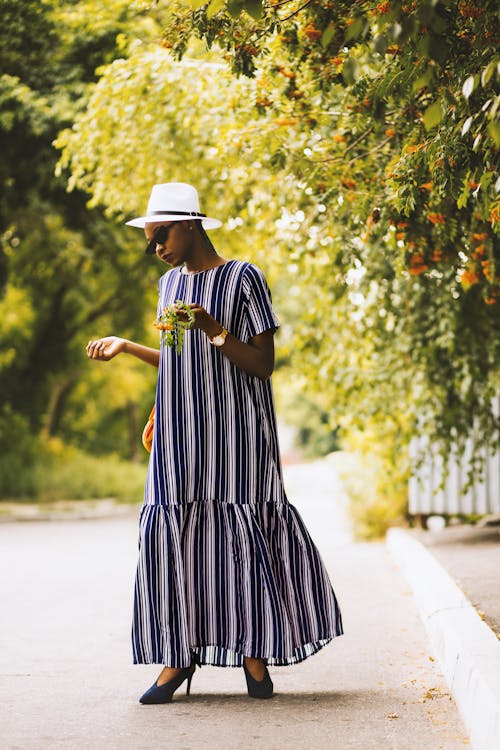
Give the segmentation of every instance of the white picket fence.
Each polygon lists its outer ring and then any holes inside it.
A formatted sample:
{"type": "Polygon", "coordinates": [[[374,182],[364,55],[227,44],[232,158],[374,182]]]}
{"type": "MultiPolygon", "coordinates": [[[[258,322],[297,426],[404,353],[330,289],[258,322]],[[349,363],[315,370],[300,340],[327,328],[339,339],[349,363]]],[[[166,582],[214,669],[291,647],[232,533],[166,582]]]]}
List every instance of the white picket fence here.
{"type": "MultiPolygon", "coordinates": [[[[449,472],[443,488],[438,489],[443,479],[443,462],[440,456],[429,448],[424,437],[414,437],[410,444],[410,455],[413,462],[421,449],[425,449],[425,459],[420,468],[414,472],[409,481],[409,514],[500,514],[500,450],[488,454],[484,450],[482,455],[486,458],[483,481],[475,482],[467,492],[463,493],[472,451],[472,441],[467,442],[464,452],[461,456],[454,455],[448,459],[449,472]]],[[[495,412],[498,416],[500,405],[500,397],[496,397],[495,412]]]]}

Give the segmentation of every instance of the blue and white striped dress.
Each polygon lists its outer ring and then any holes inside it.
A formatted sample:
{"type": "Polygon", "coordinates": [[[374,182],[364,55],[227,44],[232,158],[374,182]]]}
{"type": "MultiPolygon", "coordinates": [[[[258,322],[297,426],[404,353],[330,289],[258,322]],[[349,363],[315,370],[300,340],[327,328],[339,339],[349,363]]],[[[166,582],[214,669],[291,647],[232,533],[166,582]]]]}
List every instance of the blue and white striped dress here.
{"type": "MultiPolygon", "coordinates": [[[[304,660],[343,632],[340,610],[324,565],[297,510],[288,502],[283,485],[271,380],[262,380],[236,367],[199,329],[187,330],[181,355],[162,344],[157,388],[155,429],[139,523],[139,553],[135,585],[132,636],[134,663],[153,663],[179,667],[189,666],[194,650],[202,663],[223,666],[242,666],[244,655],[265,659],[269,665],[288,665],[304,660]]],[[[158,311],[177,300],[200,304],[220,323],[242,341],[279,326],[264,275],[256,265],[232,259],[221,266],[189,275],[176,267],[160,278],[158,311]]]]}

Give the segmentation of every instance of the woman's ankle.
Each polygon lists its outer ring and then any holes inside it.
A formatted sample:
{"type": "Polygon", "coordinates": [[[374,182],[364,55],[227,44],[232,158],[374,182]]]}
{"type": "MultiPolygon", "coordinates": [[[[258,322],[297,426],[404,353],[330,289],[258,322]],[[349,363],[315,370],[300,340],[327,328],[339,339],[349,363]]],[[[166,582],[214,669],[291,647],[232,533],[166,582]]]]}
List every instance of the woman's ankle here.
{"type": "Polygon", "coordinates": [[[264,659],[260,658],[248,657],[244,657],[244,663],[247,669],[250,674],[255,680],[260,681],[264,678],[265,674],[265,666],[264,659]]]}
{"type": "Polygon", "coordinates": [[[172,679],[176,677],[183,670],[180,668],[175,668],[164,665],[163,669],[157,679],[156,684],[159,686],[168,682],[172,679]]]}

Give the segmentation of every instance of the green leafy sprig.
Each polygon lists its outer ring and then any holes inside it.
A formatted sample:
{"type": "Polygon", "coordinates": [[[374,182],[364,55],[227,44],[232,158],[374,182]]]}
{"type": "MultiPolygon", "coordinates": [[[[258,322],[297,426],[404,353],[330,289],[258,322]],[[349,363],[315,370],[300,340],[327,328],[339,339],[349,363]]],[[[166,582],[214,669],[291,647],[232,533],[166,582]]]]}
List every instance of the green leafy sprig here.
{"type": "Polygon", "coordinates": [[[184,341],[185,331],[193,327],[195,319],[195,314],[189,306],[181,300],[177,300],[174,305],[170,305],[163,308],[161,316],[153,324],[161,333],[161,341],[166,345],[175,349],[176,353],[180,354],[184,341]],[[188,321],[180,319],[178,313],[181,311],[187,315],[188,321]]]}

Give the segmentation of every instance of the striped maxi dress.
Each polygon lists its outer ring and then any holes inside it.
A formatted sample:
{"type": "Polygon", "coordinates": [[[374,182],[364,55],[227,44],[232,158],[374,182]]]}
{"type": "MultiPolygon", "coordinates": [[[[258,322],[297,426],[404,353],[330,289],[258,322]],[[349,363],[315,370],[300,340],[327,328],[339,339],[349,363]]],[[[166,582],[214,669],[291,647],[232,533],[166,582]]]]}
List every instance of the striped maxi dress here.
{"type": "MultiPolygon", "coordinates": [[[[195,651],[201,663],[219,666],[242,666],[244,655],[264,659],[268,665],[289,665],[304,660],[343,632],[340,610],[325,567],[300,515],[286,497],[283,482],[271,380],[262,380],[236,367],[199,329],[187,330],[181,355],[162,344],[157,385],[155,428],[139,522],[139,550],[135,583],[132,640],[134,663],[152,663],[187,668],[195,651]]],[[[231,259],[221,266],[188,275],[179,268],[170,269],[160,278],[158,311],[177,300],[199,304],[241,341],[278,326],[265,276],[256,265],[231,259]]]]}

